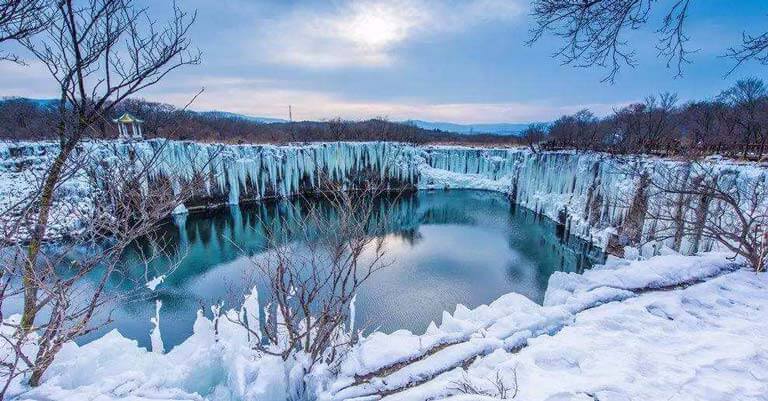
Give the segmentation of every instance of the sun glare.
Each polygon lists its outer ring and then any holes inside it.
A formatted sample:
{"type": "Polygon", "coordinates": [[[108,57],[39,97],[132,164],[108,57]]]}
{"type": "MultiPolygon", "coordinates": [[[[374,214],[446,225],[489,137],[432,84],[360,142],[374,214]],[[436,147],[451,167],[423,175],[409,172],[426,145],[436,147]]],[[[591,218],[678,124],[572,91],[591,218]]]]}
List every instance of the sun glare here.
{"type": "Polygon", "coordinates": [[[359,44],[372,48],[379,48],[384,47],[405,37],[407,25],[402,20],[392,13],[382,9],[374,10],[376,9],[357,13],[347,27],[346,32],[349,39],[359,44]]]}

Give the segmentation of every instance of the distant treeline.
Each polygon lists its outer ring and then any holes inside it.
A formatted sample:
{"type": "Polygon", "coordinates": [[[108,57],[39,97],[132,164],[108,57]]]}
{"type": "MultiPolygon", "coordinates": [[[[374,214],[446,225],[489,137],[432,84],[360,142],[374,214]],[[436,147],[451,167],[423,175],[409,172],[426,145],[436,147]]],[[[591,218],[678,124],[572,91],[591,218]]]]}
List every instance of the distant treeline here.
{"type": "MultiPolygon", "coordinates": [[[[117,138],[117,130],[111,120],[127,111],[144,120],[143,130],[146,138],[159,137],[180,140],[192,140],[206,142],[237,143],[272,143],[338,141],[372,141],[377,140],[406,142],[422,144],[435,143],[455,143],[485,145],[517,145],[522,143],[520,137],[488,134],[465,135],[437,130],[428,130],[409,124],[392,122],[381,119],[374,119],[363,121],[349,121],[338,119],[320,122],[309,121],[264,123],[246,118],[215,113],[202,113],[180,110],[171,105],[136,99],[127,99],[115,109],[115,115],[106,117],[92,127],[94,138],[117,138]]],[[[59,114],[55,102],[42,102],[10,97],[0,102],[0,140],[31,140],[54,139],[59,114]]]]}
{"type": "MultiPolygon", "coordinates": [[[[768,90],[761,79],[746,79],[723,91],[715,98],[679,104],[676,94],[666,93],[647,97],[644,101],[621,108],[601,119],[588,110],[564,116],[549,124],[533,124],[521,136],[485,135],[466,135],[420,128],[412,125],[377,119],[362,121],[333,120],[321,122],[298,122],[266,123],[215,113],[199,113],[180,110],[170,105],[135,99],[126,100],[116,108],[113,118],[126,111],[145,119],[144,132],[147,137],[162,137],[172,139],[230,143],[272,143],[330,141],[397,141],[421,144],[436,143],[450,143],[484,145],[526,145],[535,149],[563,149],[594,150],[615,153],[647,153],[667,155],[695,155],[719,153],[735,157],[759,159],[768,153],[768,90]]],[[[0,140],[31,140],[55,138],[58,111],[55,104],[21,99],[6,99],[0,103],[0,140]]],[[[93,126],[94,137],[116,138],[116,129],[108,117],[93,126]]]]}
{"type": "Polygon", "coordinates": [[[588,110],[561,117],[549,126],[531,126],[524,133],[529,142],[540,143],[546,148],[588,149],[618,153],[649,153],[653,154],[691,156],[716,153],[736,157],[759,159],[768,154],[768,89],[761,79],[745,79],[711,99],[678,104],[677,94],[662,93],[657,96],[649,96],[642,102],[628,105],[603,118],[598,118],[588,110]]]}

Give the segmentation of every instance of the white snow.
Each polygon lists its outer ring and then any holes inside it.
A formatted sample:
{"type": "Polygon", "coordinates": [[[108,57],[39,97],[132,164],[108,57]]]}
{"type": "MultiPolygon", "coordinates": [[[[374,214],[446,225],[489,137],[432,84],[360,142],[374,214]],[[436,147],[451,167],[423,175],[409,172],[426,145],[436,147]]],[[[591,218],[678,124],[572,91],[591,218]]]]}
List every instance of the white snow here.
{"type": "Polygon", "coordinates": [[[177,205],[172,212],[173,215],[180,215],[187,214],[188,212],[188,210],[182,202],[181,204],[177,205]]]}
{"type": "Polygon", "coordinates": [[[163,282],[166,278],[166,275],[160,275],[148,281],[145,285],[150,291],[155,291],[158,286],[163,283],[163,282]]]}
{"type": "Polygon", "coordinates": [[[558,273],[551,277],[545,306],[538,305],[518,294],[506,294],[489,305],[470,310],[459,305],[453,315],[445,313],[441,325],[433,327],[421,337],[402,331],[388,335],[377,333],[364,339],[353,350],[342,370],[347,375],[361,375],[425,355],[420,360],[382,378],[376,378],[357,386],[348,387],[343,385],[349,380],[340,379],[342,384],[332,387],[331,398],[339,400],[351,397],[365,396],[402,387],[411,382],[448,372],[477,356],[481,356],[501,350],[513,350],[524,345],[532,338],[555,333],[572,324],[581,312],[604,304],[638,297],[636,291],[685,284],[731,271],[736,267],[724,254],[708,254],[701,256],[687,256],[674,255],[654,257],[646,261],[622,262],[614,259],[607,266],[599,266],[581,275],[558,273]],[[436,345],[454,343],[433,353],[428,352],[436,345]]]}
{"type": "Polygon", "coordinates": [[[746,271],[737,271],[685,289],[651,292],[625,301],[606,304],[577,314],[575,322],[555,334],[530,339],[527,346],[517,353],[509,353],[501,349],[473,363],[466,371],[459,369],[426,385],[385,398],[385,400],[410,400],[437,399],[453,394],[451,382],[466,376],[474,383],[488,383],[498,372],[510,386],[516,371],[519,388],[518,399],[535,401],[576,400],[768,400],[768,332],[764,329],[768,316],[768,276],[746,271]]]}

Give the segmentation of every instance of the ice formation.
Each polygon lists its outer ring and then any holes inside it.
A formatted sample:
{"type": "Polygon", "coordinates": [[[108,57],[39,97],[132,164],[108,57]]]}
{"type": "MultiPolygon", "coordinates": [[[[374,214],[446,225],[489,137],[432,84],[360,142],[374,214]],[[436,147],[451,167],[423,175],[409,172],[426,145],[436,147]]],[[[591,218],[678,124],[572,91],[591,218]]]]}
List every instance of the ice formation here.
{"type": "MultiPolygon", "coordinates": [[[[391,187],[486,189],[507,193],[514,202],[559,221],[569,232],[605,246],[610,233],[626,219],[629,201],[636,190],[639,172],[659,175],[664,166],[680,163],[663,159],[609,155],[600,153],[565,151],[535,153],[525,148],[494,149],[451,146],[423,146],[386,142],[343,142],[285,145],[226,145],[176,141],[151,140],[128,144],[110,141],[84,143],[81,150],[100,162],[108,162],[118,154],[147,158],[157,153],[159,162],[152,176],[171,178],[177,191],[181,181],[197,176],[204,178],[205,187],[184,205],[178,205],[173,214],[179,215],[198,209],[274,197],[287,197],[318,188],[322,179],[327,178],[351,189],[375,175],[391,187]]],[[[58,146],[50,143],[9,143],[0,146],[0,207],[4,210],[29,191],[30,183],[51,160],[58,146]]],[[[745,182],[768,181],[766,169],[750,164],[740,164],[710,159],[704,163],[735,173],[737,180],[745,182]]],[[[87,209],[92,190],[83,179],[77,178],[60,187],[58,196],[87,209]]],[[[51,237],[78,230],[77,221],[69,221],[67,227],[53,227],[51,237]]],[[[645,218],[645,232],[660,229],[657,222],[645,218]]],[[[698,250],[711,250],[712,243],[705,243],[698,250]]],[[[684,253],[692,247],[685,242],[681,248],[684,253]]]]}

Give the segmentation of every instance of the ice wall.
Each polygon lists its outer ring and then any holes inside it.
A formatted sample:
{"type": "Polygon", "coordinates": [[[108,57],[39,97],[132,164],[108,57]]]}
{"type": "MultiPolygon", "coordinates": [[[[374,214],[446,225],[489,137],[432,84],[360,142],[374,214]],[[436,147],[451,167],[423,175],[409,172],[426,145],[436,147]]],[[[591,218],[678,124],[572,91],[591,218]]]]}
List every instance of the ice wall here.
{"type": "MultiPolygon", "coordinates": [[[[433,189],[465,188],[506,192],[514,202],[556,220],[572,233],[604,245],[608,237],[626,218],[630,202],[636,190],[639,173],[645,171],[654,174],[663,166],[679,162],[655,158],[623,157],[597,153],[565,151],[551,152],[533,152],[526,148],[493,149],[450,146],[422,146],[385,142],[343,142],[285,145],[228,145],[175,141],[151,140],[130,144],[111,141],[86,143],[81,151],[92,155],[92,159],[107,163],[117,155],[149,158],[156,156],[160,162],[153,176],[171,179],[178,191],[181,182],[200,175],[206,184],[185,206],[189,209],[239,203],[273,197],[284,197],[319,188],[324,177],[346,188],[354,187],[376,176],[393,188],[403,186],[433,189]]],[[[57,145],[50,143],[0,144],[0,191],[6,204],[19,194],[18,188],[26,172],[43,169],[55,152],[57,145]],[[14,185],[6,185],[10,179],[14,185]]],[[[767,180],[766,169],[750,164],[738,164],[715,160],[710,162],[729,170],[745,180],[767,180]]],[[[75,185],[73,189],[62,188],[62,196],[83,196],[83,185],[75,185]]],[[[652,219],[644,219],[645,232],[660,228],[652,219]]]]}
{"type": "Polygon", "coordinates": [[[588,238],[595,227],[615,226],[621,223],[627,211],[626,199],[633,193],[636,183],[632,160],[595,153],[555,152],[532,152],[527,149],[482,149],[458,147],[431,147],[425,149],[420,186],[431,188],[471,188],[497,190],[509,193],[511,199],[520,205],[543,214],[561,223],[578,235],[588,238]]]}
{"type": "Polygon", "coordinates": [[[159,151],[162,162],[157,173],[169,177],[180,176],[188,180],[197,173],[207,176],[205,193],[195,201],[205,204],[225,203],[231,204],[273,197],[285,197],[298,194],[311,189],[322,189],[321,179],[325,178],[341,184],[346,189],[375,176],[391,186],[416,185],[418,178],[417,166],[403,158],[402,151],[415,151],[397,144],[381,142],[377,143],[326,143],[297,146],[243,145],[215,145],[186,142],[172,142],[148,141],[137,145],[138,152],[147,156],[159,151]]]}

